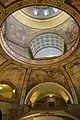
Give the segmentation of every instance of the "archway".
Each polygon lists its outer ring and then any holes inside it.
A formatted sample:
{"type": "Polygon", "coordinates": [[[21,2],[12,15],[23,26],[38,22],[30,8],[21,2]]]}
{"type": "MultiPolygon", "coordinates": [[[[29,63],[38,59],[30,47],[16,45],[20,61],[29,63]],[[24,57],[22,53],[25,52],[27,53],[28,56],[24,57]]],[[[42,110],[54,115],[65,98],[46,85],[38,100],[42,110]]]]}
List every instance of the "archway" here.
{"type": "Polygon", "coordinates": [[[29,101],[32,105],[36,105],[35,104],[38,100],[44,96],[49,96],[50,98],[54,97],[53,98],[56,96],[57,96],[61,98],[65,101],[66,104],[71,103],[69,104],[73,104],[73,101],[71,96],[69,92],[62,86],[56,83],[50,82],[45,82],[47,83],[42,83],[37,85],[31,89],[27,96],[26,96],[24,104],[27,104],[28,102],[29,101]]]}

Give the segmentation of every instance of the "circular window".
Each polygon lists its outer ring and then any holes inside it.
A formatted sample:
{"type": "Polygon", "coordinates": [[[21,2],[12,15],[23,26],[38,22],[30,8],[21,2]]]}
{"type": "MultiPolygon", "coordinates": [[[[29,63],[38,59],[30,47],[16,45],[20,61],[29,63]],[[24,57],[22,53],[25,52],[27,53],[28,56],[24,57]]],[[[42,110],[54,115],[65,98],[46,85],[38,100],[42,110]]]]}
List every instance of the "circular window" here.
{"type": "Polygon", "coordinates": [[[45,6],[30,6],[32,7],[27,7],[17,11],[10,15],[5,21],[2,26],[1,33],[1,44],[6,53],[11,57],[16,60],[24,64],[34,64],[38,65],[49,64],[51,60],[51,62],[58,61],[68,56],[74,51],[78,44],[79,38],[79,28],[77,22],[69,15],[65,12],[59,9],[53,7],[45,6]],[[51,59],[54,58],[56,59],[51,59]]]}

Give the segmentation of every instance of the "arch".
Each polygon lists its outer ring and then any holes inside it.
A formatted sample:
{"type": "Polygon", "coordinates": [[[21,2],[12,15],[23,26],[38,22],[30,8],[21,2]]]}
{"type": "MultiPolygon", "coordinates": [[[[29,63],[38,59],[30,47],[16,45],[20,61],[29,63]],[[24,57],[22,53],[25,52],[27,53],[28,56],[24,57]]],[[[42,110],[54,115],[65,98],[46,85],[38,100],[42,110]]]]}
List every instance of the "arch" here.
{"type": "Polygon", "coordinates": [[[5,84],[9,85],[12,89],[16,89],[17,90],[15,86],[16,85],[13,85],[10,81],[2,80],[4,81],[0,81],[0,84],[5,84]]]}
{"type": "Polygon", "coordinates": [[[15,84],[14,86],[11,82],[7,81],[0,81],[0,99],[6,101],[10,101],[18,95],[17,88],[16,90],[15,84]]]}
{"type": "Polygon", "coordinates": [[[19,119],[20,120],[31,120],[35,119],[38,120],[42,118],[44,119],[42,120],[56,120],[54,119],[59,120],[80,120],[78,118],[73,115],[72,115],[69,113],[60,109],[61,110],[55,111],[56,110],[52,111],[45,111],[44,109],[44,112],[42,111],[43,112],[39,111],[38,112],[34,111],[30,112],[33,114],[28,113],[30,114],[25,114],[24,116],[19,119]]]}
{"type": "Polygon", "coordinates": [[[66,104],[68,100],[69,101],[70,99],[71,104],[73,104],[73,100],[69,92],[62,86],[56,83],[50,82],[45,82],[47,83],[42,83],[37,85],[30,90],[25,99],[24,105],[25,104],[29,101],[33,104],[34,104],[37,99],[43,95],[48,94],[56,94],[62,97],[66,102],[66,104]]]}

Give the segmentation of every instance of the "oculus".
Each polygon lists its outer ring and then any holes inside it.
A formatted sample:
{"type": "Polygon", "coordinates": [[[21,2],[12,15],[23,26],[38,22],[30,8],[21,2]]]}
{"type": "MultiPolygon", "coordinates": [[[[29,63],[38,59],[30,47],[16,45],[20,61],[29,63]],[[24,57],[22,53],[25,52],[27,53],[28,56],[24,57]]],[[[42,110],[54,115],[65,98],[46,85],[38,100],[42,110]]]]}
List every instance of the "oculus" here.
{"type": "MultiPolygon", "coordinates": [[[[30,6],[17,11],[11,14],[4,22],[1,29],[1,42],[0,40],[1,45],[6,53],[11,57],[16,60],[22,63],[27,64],[25,63],[34,64],[39,63],[43,60],[48,59],[56,58],[56,60],[59,56],[61,57],[64,55],[72,53],[74,51],[78,44],[79,36],[79,28],[77,22],[69,15],[65,12],[57,8],[46,6],[30,6]],[[37,59],[37,62],[36,61],[37,59]]],[[[46,62],[46,61],[44,62],[45,64],[46,62]]],[[[42,65],[43,63],[43,62],[41,63],[42,65]]]]}

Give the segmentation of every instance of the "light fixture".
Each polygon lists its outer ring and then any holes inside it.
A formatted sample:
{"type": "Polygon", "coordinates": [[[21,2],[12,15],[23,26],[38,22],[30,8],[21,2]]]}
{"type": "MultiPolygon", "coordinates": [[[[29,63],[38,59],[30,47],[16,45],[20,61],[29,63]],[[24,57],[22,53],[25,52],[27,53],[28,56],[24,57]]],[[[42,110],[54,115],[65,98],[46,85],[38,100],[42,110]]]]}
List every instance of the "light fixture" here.
{"type": "Polygon", "coordinates": [[[15,89],[14,88],[13,93],[15,93],[15,89]]]}
{"type": "Polygon", "coordinates": [[[0,90],[2,90],[3,89],[1,83],[0,86],[0,90]]]}
{"type": "Polygon", "coordinates": [[[49,15],[49,10],[48,9],[44,9],[43,12],[45,16],[49,15]]]}
{"type": "Polygon", "coordinates": [[[51,97],[52,97],[52,94],[48,95],[51,97]]]}

